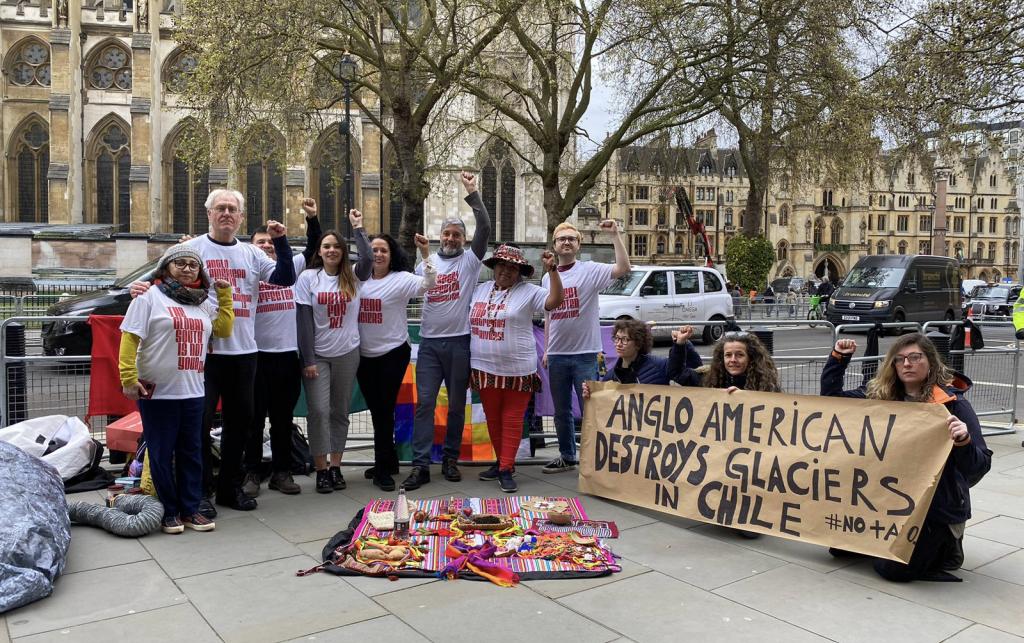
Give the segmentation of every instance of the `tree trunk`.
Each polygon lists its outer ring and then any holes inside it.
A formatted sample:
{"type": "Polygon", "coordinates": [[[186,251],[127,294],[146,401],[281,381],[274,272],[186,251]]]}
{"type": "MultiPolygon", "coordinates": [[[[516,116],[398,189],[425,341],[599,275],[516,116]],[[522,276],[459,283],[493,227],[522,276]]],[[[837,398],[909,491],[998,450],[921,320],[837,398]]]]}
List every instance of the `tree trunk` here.
{"type": "Polygon", "coordinates": [[[764,230],[763,226],[764,220],[764,204],[765,189],[768,183],[769,175],[767,164],[761,161],[756,154],[751,154],[751,164],[746,168],[749,187],[746,203],[744,210],[743,231],[744,236],[752,238],[760,235],[764,230]]]}

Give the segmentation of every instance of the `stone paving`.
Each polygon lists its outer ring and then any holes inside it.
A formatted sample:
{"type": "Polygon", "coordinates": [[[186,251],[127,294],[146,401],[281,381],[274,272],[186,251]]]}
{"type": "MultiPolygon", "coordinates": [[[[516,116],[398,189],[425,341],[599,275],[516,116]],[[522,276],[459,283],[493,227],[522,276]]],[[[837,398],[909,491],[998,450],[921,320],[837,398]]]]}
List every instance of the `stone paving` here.
{"type": "MultiPolygon", "coordinates": [[[[1019,435],[989,438],[995,454],[992,471],[972,492],[975,513],[966,533],[963,583],[890,584],[878,578],[867,563],[834,559],[821,547],[768,537],[749,542],[724,529],[584,495],[584,505],[594,518],[616,520],[622,535],[612,546],[622,557],[623,573],[600,579],[531,581],[509,590],[483,582],[335,577],[326,573],[297,578],[295,571],[315,565],[324,542],[344,525],[375,492],[356,467],[344,470],[350,489],[328,495],[314,494],[311,479],[300,478],[304,493],[293,498],[264,489],[257,512],[221,511],[215,533],[155,534],[139,539],[120,539],[90,527],[74,527],[68,564],[51,597],[0,617],[0,643],[16,642],[125,640],[144,641],[464,641],[473,642],[575,640],[583,642],[680,640],[753,641],[943,641],[996,643],[1024,638],[1024,452],[1019,435]]],[[[576,472],[542,476],[539,467],[523,467],[518,478],[521,494],[562,495],[575,490],[576,472]]],[[[496,484],[475,481],[477,469],[465,466],[466,482],[449,484],[439,476],[411,496],[497,496],[496,484]]],[[[99,492],[78,495],[98,502],[99,492]]]]}

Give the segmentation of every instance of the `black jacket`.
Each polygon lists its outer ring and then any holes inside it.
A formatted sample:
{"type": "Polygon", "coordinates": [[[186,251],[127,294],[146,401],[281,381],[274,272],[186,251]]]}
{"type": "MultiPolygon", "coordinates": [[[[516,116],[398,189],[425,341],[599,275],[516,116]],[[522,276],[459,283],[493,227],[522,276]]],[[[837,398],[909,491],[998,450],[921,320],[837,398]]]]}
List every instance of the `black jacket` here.
{"type": "MultiPolygon", "coordinates": [[[[954,446],[943,470],[929,509],[926,519],[943,524],[956,524],[966,522],[971,516],[969,488],[978,482],[990,470],[992,451],[987,449],[978,418],[970,403],[963,397],[972,384],[965,375],[957,373],[952,383],[935,393],[936,403],[943,403],[950,413],[965,423],[970,434],[971,443],[960,447],[954,446]]],[[[866,386],[850,390],[842,390],[843,378],[851,356],[832,352],[821,374],[821,395],[866,399],[866,386]]]]}
{"type": "Polygon", "coordinates": [[[673,381],[686,386],[699,386],[699,379],[694,383],[681,379],[682,371],[684,366],[695,369],[700,366],[702,362],[700,356],[691,343],[687,341],[683,346],[673,342],[668,359],[647,354],[639,355],[630,365],[627,369],[616,369],[619,361],[614,362],[608,370],[603,380],[630,383],[666,385],[673,381]]]}

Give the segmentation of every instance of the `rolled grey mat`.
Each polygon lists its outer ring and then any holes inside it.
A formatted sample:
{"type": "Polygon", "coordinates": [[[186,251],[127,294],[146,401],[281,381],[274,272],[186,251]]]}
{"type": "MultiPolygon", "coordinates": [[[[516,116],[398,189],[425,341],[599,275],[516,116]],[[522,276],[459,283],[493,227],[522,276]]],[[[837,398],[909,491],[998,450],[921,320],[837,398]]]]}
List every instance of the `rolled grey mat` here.
{"type": "Polygon", "coordinates": [[[161,525],[164,509],[159,500],[151,496],[142,494],[134,495],[123,494],[116,497],[111,508],[84,502],[73,502],[68,505],[69,519],[74,523],[96,526],[116,535],[126,537],[138,537],[146,535],[158,529],[161,525]]]}

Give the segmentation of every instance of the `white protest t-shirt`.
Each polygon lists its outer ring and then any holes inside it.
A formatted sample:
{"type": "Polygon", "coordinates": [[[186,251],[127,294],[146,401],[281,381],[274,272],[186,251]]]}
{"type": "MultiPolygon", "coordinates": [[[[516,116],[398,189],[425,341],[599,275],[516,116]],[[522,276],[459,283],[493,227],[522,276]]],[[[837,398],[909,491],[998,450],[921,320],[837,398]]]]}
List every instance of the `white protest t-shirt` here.
{"type": "Polygon", "coordinates": [[[230,245],[217,244],[207,234],[189,240],[187,244],[194,247],[202,257],[211,282],[211,297],[215,298],[211,281],[223,278],[231,284],[235,319],[231,335],[226,338],[213,338],[209,352],[217,354],[244,354],[257,352],[254,320],[260,280],[267,280],[276,268],[276,262],[269,259],[264,252],[255,246],[237,241],[230,245]]]}
{"type": "Polygon", "coordinates": [[[338,277],[318,268],[306,270],[301,273],[295,285],[295,303],[312,307],[314,326],[314,352],[319,357],[337,357],[346,354],[359,347],[359,332],[357,322],[359,307],[359,287],[358,283],[355,298],[350,298],[339,290],[338,277]]]}
{"type": "MultiPolygon", "coordinates": [[[[436,254],[432,255],[432,263],[436,268],[437,274],[435,286],[425,293],[422,313],[421,336],[427,338],[437,338],[464,335],[470,332],[467,314],[471,295],[476,287],[482,265],[481,261],[472,250],[466,250],[457,257],[448,259],[436,254]]],[[[423,275],[423,262],[416,266],[416,275],[423,275]]]]}
{"type": "MultiPolygon", "coordinates": [[[[548,339],[547,354],[552,355],[566,355],[601,352],[602,346],[599,318],[599,292],[615,281],[611,274],[615,265],[588,261],[578,261],[567,270],[558,272],[563,286],[564,299],[561,305],[548,314],[548,339]]],[[[546,272],[542,279],[542,286],[548,289],[550,278],[546,272]]]]}
{"type": "MultiPolygon", "coordinates": [[[[296,318],[293,286],[281,286],[260,280],[255,320],[255,341],[259,351],[277,353],[297,351],[296,318]]],[[[305,267],[305,258],[301,253],[293,257],[294,267],[296,274],[301,274],[305,267]]]]}
{"type": "Polygon", "coordinates": [[[120,327],[122,332],[129,332],[141,338],[136,361],[139,380],[155,383],[152,399],[186,399],[203,397],[205,393],[204,382],[204,369],[208,343],[212,334],[212,320],[216,318],[218,310],[214,300],[208,300],[197,306],[179,304],[162,293],[155,285],[131,302],[120,327]]]}
{"type": "Polygon", "coordinates": [[[413,273],[391,271],[383,278],[377,279],[372,277],[361,284],[359,296],[360,301],[358,318],[360,342],[360,355],[368,357],[377,357],[383,355],[408,341],[407,306],[409,299],[421,295],[425,291],[424,278],[413,273]]]}
{"type": "Polygon", "coordinates": [[[497,375],[512,376],[530,375],[537,371],[537,357],[532,320],[535,313],[543,312],[548,291],[533,284],[521,282],[507,290],[494,290],[494,281],[488,281],[478,286],[473,293],[469,321],[471,332],[470,356],[472,368],[497,375]]]}

